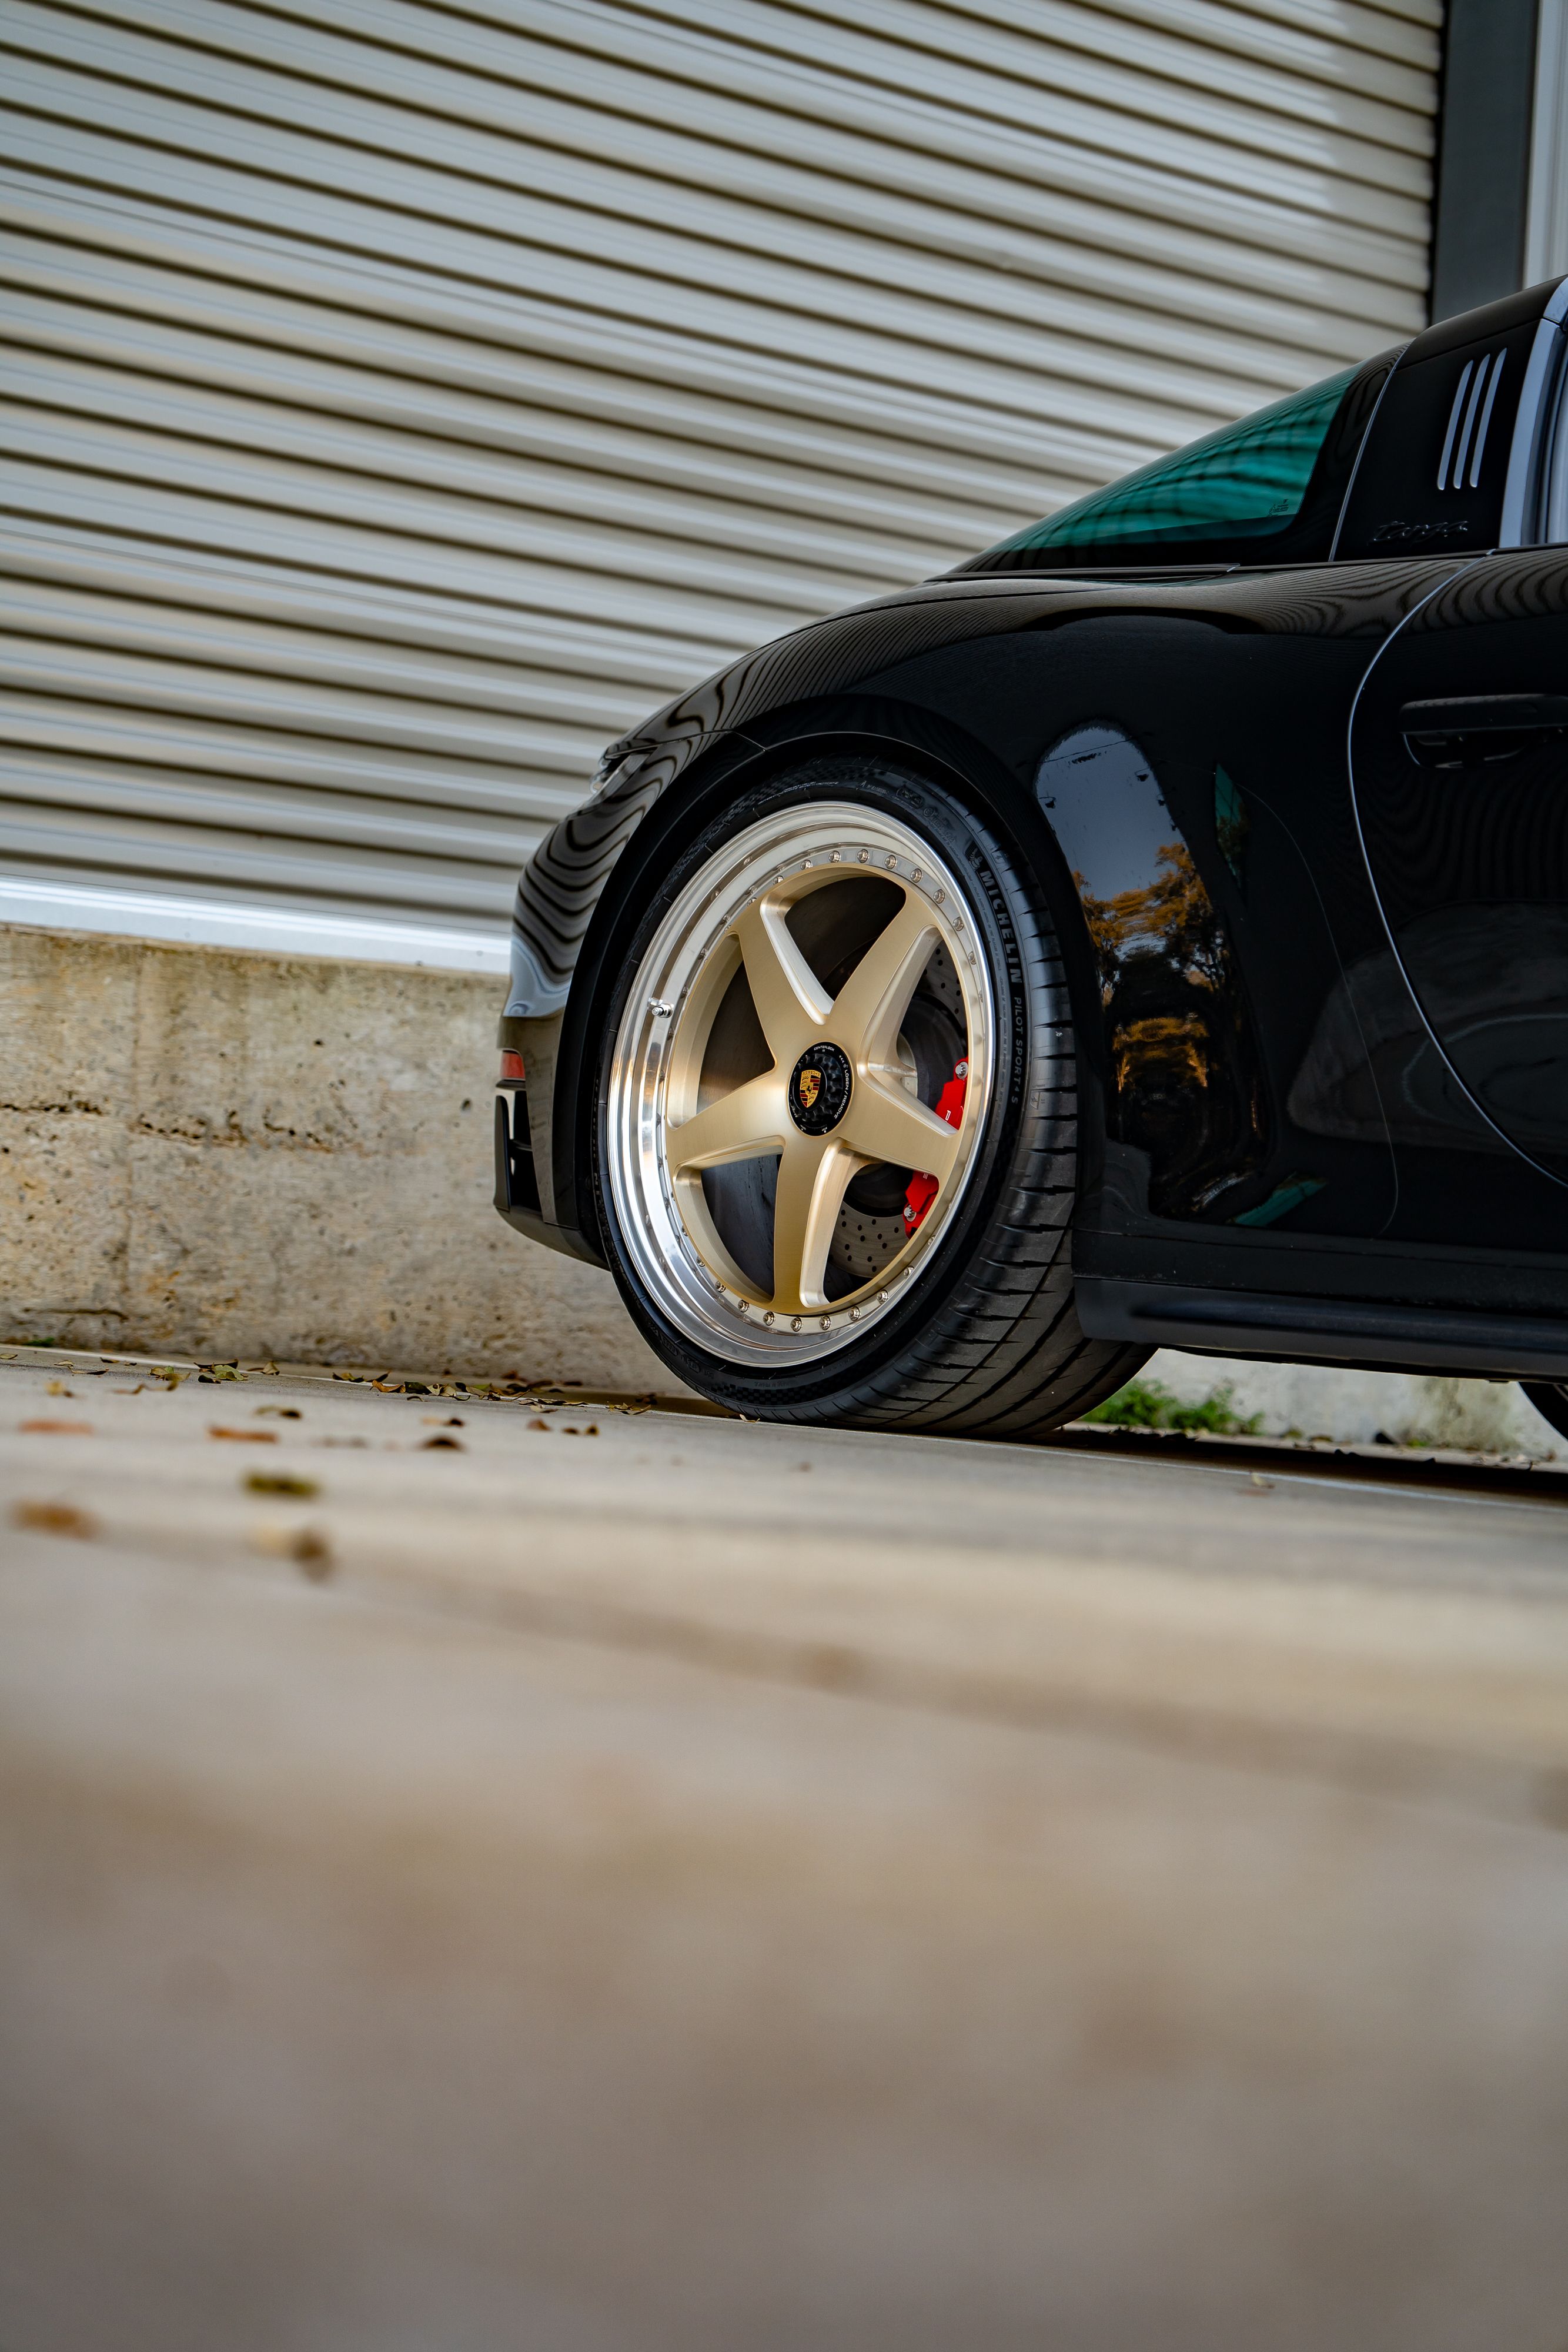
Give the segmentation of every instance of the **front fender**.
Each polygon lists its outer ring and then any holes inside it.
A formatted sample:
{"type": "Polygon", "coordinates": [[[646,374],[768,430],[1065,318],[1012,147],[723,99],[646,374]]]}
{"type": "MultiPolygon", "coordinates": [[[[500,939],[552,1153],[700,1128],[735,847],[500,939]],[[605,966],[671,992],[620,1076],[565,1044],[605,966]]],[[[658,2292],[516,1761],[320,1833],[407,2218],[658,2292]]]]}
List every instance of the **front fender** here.
{"type": "Polygon", "coordinates": [[[727,741],[744,757],[764,748],[746,732],[749,721],[851,689],[862,680],[939,646],[1030,625],[1040,620],[1042,600],[1082,604],[1083,593],[1046,583],[981,580],[933,583],[810,625],[745,656],[672,702],[607,749],[601,767],[603,786],[546,836],[519,879],[513,913],[511,976],[506,1018],[545,1019],[564,1012],[588,929],[614,865],[644,816],[696,761],[727,741]]]}
{"type": "MultiPolygon", "coordinates": [[[[582,1116],[578,1077],[601,981],[604,945],[619,921],[617,877],[643,870],[643,857],[622,864],[658,811],[716,808],[758,761],[843,736],[831,714],[883,694],[918,695],[921,660],[967,642],[1049,631],[1092,616],[1197,621],[1225,631],[1377,639],[1425,584],[1423,565],[1400,565],[1306,568],[1270,575],[1206,572],[1127,578],[970,577],[935,582],[806,627],[739,659],[624,736],[605,753],[605,786],[545,838],[519,881],[514,914],[511,977],[501,1041],[521,1051],[528,1072],[528,1115],[543,1221],[575,1255],[600,1255],[592,1192],[577,1162],[582,1116]]],[[[1068,929],[1082,929],[1072,877],[1034,797],[1034,762],[1023,763],[999,740],[945,762],[975,788],[990,770],[1009,800],[1008,814],[1068,929]]],[[[889,751],[942,753],[936,737],[956,731],[936,709],[915,713],[914,743],[904,724],[852,729],[889,751]]],[[[1087,1070],[1092,1094],[1104,1074],[1087,1070]]]]}
{"type": "MultiPolygon", "coordinates": [[[[580,971],[612,876],[634,835],[670,790],[696,765],[709,785],[778,748],[778,725],[752,736],[747,721],[774,719],[792,705],[817,701],[938,646],[1030,625],[1040,619],[1042,583],[978,580],[933,583],[812,625],[748,654],[673,701],[605,751],[601,788],[547,835],[519,878],[512,919],[508,992],[497,1041],[521,1053],[528,1076],[526,1108],[540,1202],[539,1211],[513,1212],[508,1222],[570,1255],[602,1260],[597,1230],[575,1166],[576,1087],[570,1018],[580,971]]],[[[1062,589],[1058,596],[1082,603],[1082,593],[1062,589]]]]}

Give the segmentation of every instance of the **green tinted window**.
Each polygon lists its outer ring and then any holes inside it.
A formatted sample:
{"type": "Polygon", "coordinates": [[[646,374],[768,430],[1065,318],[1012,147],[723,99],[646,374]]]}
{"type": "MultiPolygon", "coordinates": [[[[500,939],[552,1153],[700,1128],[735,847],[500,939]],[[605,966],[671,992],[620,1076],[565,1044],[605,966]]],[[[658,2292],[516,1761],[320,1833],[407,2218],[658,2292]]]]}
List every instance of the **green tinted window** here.
{"type": "Polygon", "coordinates": [[[1225,540],[1283,530],[1300,511],[1312,469],[1344,393],[1359,371],[1352,367],[1253,414],[1073,503],[999,544],[992,552],[1225,540]]]}

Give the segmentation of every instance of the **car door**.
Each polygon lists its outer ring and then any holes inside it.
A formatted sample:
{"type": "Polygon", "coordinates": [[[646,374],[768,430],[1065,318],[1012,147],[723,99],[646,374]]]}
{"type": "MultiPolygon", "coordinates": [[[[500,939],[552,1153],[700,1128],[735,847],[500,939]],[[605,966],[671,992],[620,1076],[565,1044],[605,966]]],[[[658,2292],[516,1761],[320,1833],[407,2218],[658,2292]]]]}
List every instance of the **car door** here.
{"type": "Polygon", "coordinates": [[[1370,667],[1350,738],[1354,793],[1366,856],[1397,961],[1443,1057],[1489,1126],[1541,1170],[1568,1183],[1568,548],[1497,553],[1469,567],[1424,604],[1370,667]]]}

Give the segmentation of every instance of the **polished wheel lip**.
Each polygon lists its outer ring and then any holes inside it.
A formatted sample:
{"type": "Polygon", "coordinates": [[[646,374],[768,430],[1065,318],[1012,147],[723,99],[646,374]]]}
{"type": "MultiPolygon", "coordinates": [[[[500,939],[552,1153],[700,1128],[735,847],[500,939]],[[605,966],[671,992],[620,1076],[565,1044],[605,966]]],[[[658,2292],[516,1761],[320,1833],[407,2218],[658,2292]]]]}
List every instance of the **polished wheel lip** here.
{"type": "Polygon", "coordinates": [[[683,1337],[734,1365],[787,1368],[832,1354],[883,1318],[926,1270],[971,1176],[995,1076],[995,995],[976,898],[948,857],[905,821],[868,803],[827,799],[775,811],[727,841],[684,885],[642,957],[622,1012],[607,1079],[606,1169],[622,1244],[644,1289],[683,1337]],[[823,1266],[846,1180],[873,1158],[933,1168],[942,1186],[924,1222],[880,1274],[841,1300],[813,1290],[813,1266],[823,1266]],[[758,1147],[780,1153],[780,1213],[787,1216],[785,1260],[799,1235],[800,1285],[763,1295],[731,1261],[707,1215],[700,1169],[758,1154],[758,1147]],[[946,948],[963,995],[968,1073],[962,1124],[946,1128],[905,1088],[896,1046],[904,1005],[937,942],[946,948]],[[897,882],[905,901],[831,1001],[794,946],[781,918],[801,896],[857,873],[897,882]],[[775,1067],[696,1110],[696,1087],[707,1030],[733,975],[743,963],[775,1067]],[[850,1101],[830,1132],[810,1139],[790,1117],[785,1087],[810,1045],[837,1045],[852,1068],[850,1101]]]}

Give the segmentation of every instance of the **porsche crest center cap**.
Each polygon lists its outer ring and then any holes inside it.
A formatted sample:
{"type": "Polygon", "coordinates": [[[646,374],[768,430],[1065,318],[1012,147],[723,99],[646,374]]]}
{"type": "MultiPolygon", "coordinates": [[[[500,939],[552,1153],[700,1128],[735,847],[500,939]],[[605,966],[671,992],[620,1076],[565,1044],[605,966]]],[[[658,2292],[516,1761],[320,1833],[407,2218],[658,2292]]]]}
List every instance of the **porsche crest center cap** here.
{"type": "Polygon", "coordinates": [[[788,1090],[789,1108],[793,1121],[803,1133],[814,1137],[825,1136],[840,1122],[848,1106],[852,1084],[852,1066],[843,1051],[833,1044],[823,1043],[802,1054],[790,1076],[788,1090]]]}

